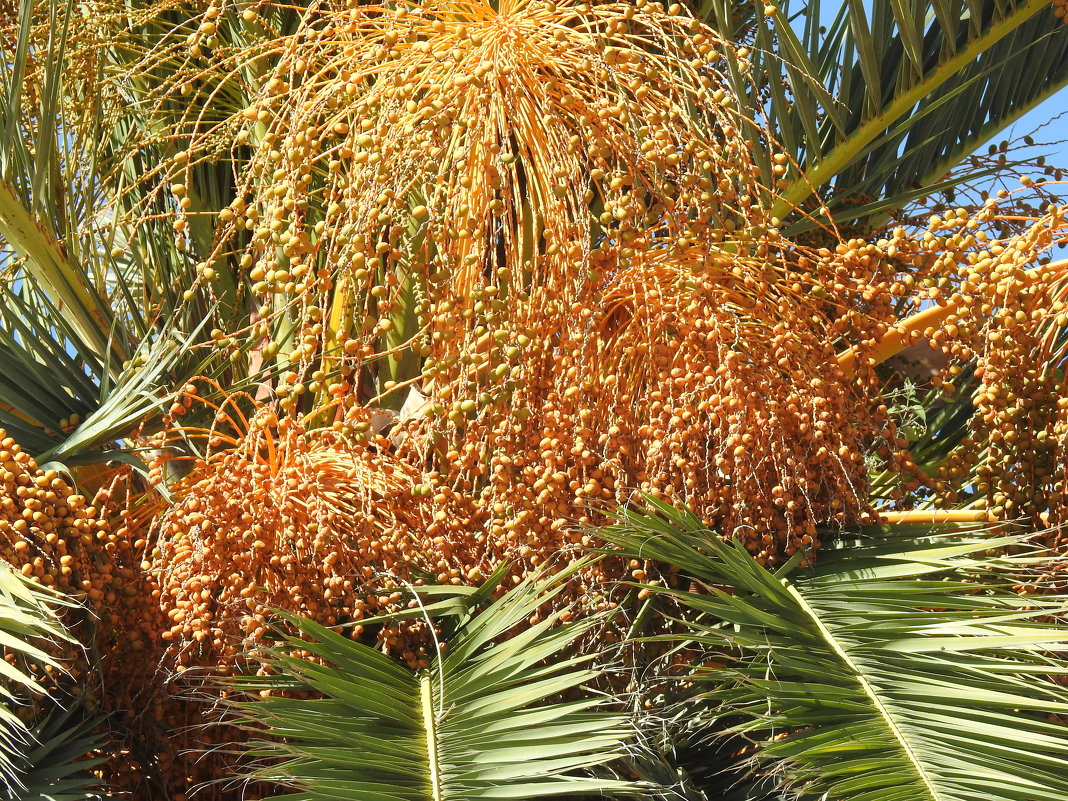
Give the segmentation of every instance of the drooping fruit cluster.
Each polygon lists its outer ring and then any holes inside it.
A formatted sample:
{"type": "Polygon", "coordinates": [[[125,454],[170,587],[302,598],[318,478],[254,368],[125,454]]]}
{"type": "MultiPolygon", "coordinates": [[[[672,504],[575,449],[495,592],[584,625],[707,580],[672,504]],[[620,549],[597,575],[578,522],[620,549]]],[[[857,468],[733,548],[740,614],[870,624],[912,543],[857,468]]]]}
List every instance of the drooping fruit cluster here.
{"type": "MultiPolygon", "coordinates": [[[[898,228],[875,246],[897,263],[903,275],[898,287],[906,290],[920,311],[902,318],[864,358],[847,350],[839,360],[852,373],[870,360],[877,364],[907,346],[928,346],[936,356],[921,379],[925,387],[941,393],[946,404],[957,404],[962,391],[968,403],[970,432],[957,445],[923,467],[907,466],[901,487],[910,494],[908,503],[928,501],[938,505],[968,504],[983,518],[1023,521],[1039,529],[1064,519],[1064,492],[1066,383],[1057,365],[1063,363],[1067,262],[1051,258],[1068,241],[1065,206],[1050,205],[1045,213],[1022,218],[1017,208],[1005,215],[998,207],[1010,194],[1004,191],[973,209],[960,208],[933,215],[919,234],[898,228]]],[[[896,491],[889,498],[900,512],[903,493],[896,491]]],[[[935,439],[934,452],[942,450],[935,439]]]]}
{"type": "Polygon", "coordinates": [[[858,250],[802,252],[771,236],[733,252],[659,248],[653,240],[624,260],[595,262],[603,277],[565,305],[540,286],[495,311],[492,302],[483,311],[467,345],[430,363],[426,415],[401,424],[410,432],[401,449],[435,461],[443,481],[476,501],[488,517],[487,547],[535,566],[563,546],[588,540],[572,523],[593,521],[608,502],[627,502],[636,490],[664,494],[695,509],[722,532],[742,538],[763,561],[775,562],[780,554],[813,547],[816,522],[855,520],[864,514],[864,455],[885,422],[867,414],[861,395],[835,359],[834,338],[872,334],[872,313],[852,315],[848,310],[879,264],[858,250]]]}
{"type": "MultiPolygon", "coordinates": [[[[134,542],[128,528],[109,522],[114,510],[108,485],[125,476],[124,471],[103,470],[107,477],[81,476],[83,483],[101,487],[92,500],[74,490],[67,478],[52,469],[42,469],[4,430],[0,428],[0,557],[30,578],[82,602],[65,610],[63,621],[82,644],[64,654],[70,677],[81,680],[86,699],[105,713],[134,717],[137,705],[156,694],[151,681],[156,659],[160,656],[158,595],[152,596],[152,582],[140,571],[134,542]]],[[[115,770],[137,779],[137,763],[129,752],[117,746],[114,760],[115,770]]]]}
{"type": "MultiPolygon", "coordinates": [[[[630,240],[655,221],[673,238],[721,237],[763,215],[747,132],[732,109],[719,64],[725,43],[691,16],[666,12],[659,4],[504,2],[499,5],[447,1],[361,6],[315,15],[290,37],[253,103],[238,120],[237,140],[255,148],[239,199],[222,213],[221,254],[243,230],[252,234],[241,263],[249,271],[254,295],[296,295],[315,283],[318,268],[326,266],[357,296],[357,332],[368,331],[385,318],[405,284],[448,283],[466,295],[497,269],[512,271],[516,284],[562,285],[585,274],[591,247],[630,240]],[[368,292],[390,273],[399,280],[382,296],[368,292]]],[[[216,141],[208,134],[193,139],[192,154],[216,141]]],[[[175,172],[176,183],[190,170],[188,157],[175,172]]]]}
{"type": "MultiPolygon", "coordinates": [[[[448,3],[320,9],[286,38],[253,103],[231,121],[238,145],[253,149],[238,199],[220,213],[217,242],[202,269],[229,258],[247,272],[249,292],[262,301],[254,334],[265,338],[261,353],[282,367],[281,408],[311,411],[330,393],[350,408],[398,407],[411,387],[427,398],[428,406],[402,450],[410,464],[423,465],[492,520],[481,550],[537,562],[572,536],[559,534],[568,521],[587,519],[585,504],[674,487],[726,533],[744,535],[765,560],[812,544],[816,521],[854,519],[863,514],[863,448],[884,424],[857,418],[861,397],[838,372],[831,344],[840,337],[872,341],[892,314],[876,287],[891,280],[876,257],[852,247],[805,252],[775,234],[753,159],[766,146],[779,174],[791,167],[764,133],[744,128],[720,65],[729,46],[687,12],[653,3],[448,3]],[[685,421],[675,419],[690,398],[707,407],[685,421]],[[769,337],[767,325],[786,313],[791,323],[769,337]],[[794,475],[808,452],[817,454],[809,474],[794,475]],[[602,394],[593,388],[616,377],[623,382],[602,394]],[[663,318],[644,314],[648,293],[663,318]]],[[[191,135],[191,146],[175,160],[171,188],[185,196],[195,167],[217,147],[223,127],[191,135]]]]}
{"type": "Polygon", "coordinates": [[[40,583],[95,602],[114,600],[118,590],[113,561],[108,555],[120,547],[112,534],[108,522],[84,496],[76,493],[67,480],[55,470],[43,470],[4,430],[0,428],[0,557],[40,583]]]}
{"type": "Polygon", "coordinates": [[[1064,378],[1047,366],[1061,361],[1065,282],[1065,262],[1049,262],[1048,252],[1065,238],[1065,207],[1052,206],[1030,228],[1008,239],[988,238],[985,229],[997,223],[997,200],[991,200],[975,213],[961,211],[931,218],[927,233],[915,239],[896,235],[892,242],[905,258],[917,258],[928,252],[927,295],[935,306],[916,318],[930,321],[909,331],[911,342],[925,342],[946,355],[946,366],[932,381],[947,397],[954,394],[963,371],[972,365],[979,380],[973,399],[972,433],[935,472],[935,487],[948,502],[977,489],[994,518],[1058,522],[1064,513],[1065,407],[1068,403],[1064,378]],[[974,488],[961,487],[955,479],[973,474],[981,479],[974,488]]]}
{"type": "MultiPolygon", "coordinates": [[[[405,587],[428,580],[441,583],[468,581],[477,578],[487,561],[466,533],[479,525],[476,511],[463,497],[444,489],[432,491],[419,469],[391,455],[385,437],[355,443],[349,437],[361,421],[351,416],[326,429],[310,428],[307,420],[283,417],[254,403],[246,420],[235,399],[218,412],[203,455],[193,459],[188,474],[172,486],[173,504],[155,517],[149,532],[145,568],[156,576],[162,591],[160,602],[172,624],[161,636],[172,644],[179,665],[234,665],[261,642],[277,608],[304,615],[330,626],[357,623],[362,619],[407,608],[411,598],[405,587]]],[[[409,640],[389,626],[376,633],[383,648],[415,666],[426,666],[426,643],[418,635],[419,621],[409,629],[409,640]]],[[[359,637],[361,628],[347,630],[359,637]]]]}

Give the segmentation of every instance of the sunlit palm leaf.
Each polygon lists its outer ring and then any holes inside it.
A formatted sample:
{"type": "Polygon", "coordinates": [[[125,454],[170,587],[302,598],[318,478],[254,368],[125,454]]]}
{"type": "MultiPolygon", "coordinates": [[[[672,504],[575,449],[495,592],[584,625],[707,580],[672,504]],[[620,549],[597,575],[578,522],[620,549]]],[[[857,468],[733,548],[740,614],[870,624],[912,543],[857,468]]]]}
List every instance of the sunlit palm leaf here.
{"type": "MultiPolygon", "coordinates": [[[[248,309],[238,307],[223,285],[230,273],[221,270],[218,291],[191,296],[188,290],[197,278],[194,255],[178,248],[167,203],[174,201],[158,191],[160,182],[144,179],[181,146],[145,127],[156,121],[134,97],[127,98],[112,84],[88,83],[99,95],[87,102],[84,63],[71,60],[66,36],[84,35],[82,13],[61,0],[39,3],[24,0],[19,7],[18,40],[10,61],[0,65],[0,126],[7,134],[0,142],[0,424],[33,454],[70,464],[93,458],[146,420],[158,420],[170,406],[174,392],[193,376],[206,375],[232,390],[260,381],[261,371],[251,369],[249,353],[261,343],[250,337],[227,349],[207,346],[212,325],[226,317],[228,331],[247,325],[248,309]]],[[[197,185],[223,206],[231,199],[234,181],[227,164],[206,171],[197,185]]],[[[99,47],[93,57],[120,70],[127,55],[117,43],[99,47]]],[[[211,223],[201,234],[211,238],[211,223]]]]}
{"type": "Polygon", "coordinates": [[[0,93],[0,128],[6,133],[0,140],[0,240],[6,247],[5,262],[13,256],[19,259],[23,276],[34,281],[64,311],[70,327],[100,354],[112,348],[120,360],[126,343],[113,331],[114,313],[106,298],[91,287],[87,273],[98,267],[97,243],[83,236],[82,222],[96,213],[100,199],[92,178],[94,153],[86,150],[78,128],[81,112],[99,113],[99,109],[73,110],[65,93],[65,59],[69,34],[76,23],[73,3],[56,0],[43,4],[20,0],[18,38],[13,59],[4,59],[0,74],[4,84],[0,93]],[[32,79],[28,77],[30,59],[45,66],[32,79]]]}
{"type": "Polygon", "coordinates": [[[650,511],[624,510],[620,524],[604,533],[607,540],[631,553],[675,565],[696,582],[691,592],[664,590],[702,617],[690,625],[689,638],[723,648],[728,667],[693,672],[708,688],[705,714],[758,743],[757,761],[776,764],[779,774],[797,790],[831,799],[935,799],[942,801],[973,799],[1061,799],[1068,791],[1062,756],[1068,748],[1068,729],[1046,716],[1068,713],[1068,691],[1050,678],[1068,674],[1068,629],[1057,622],[1066,600],[1057,596],[1022,599],[1011,591],[1013,572],[1028,567],[1031,558],[993,558],[984,554],[1015,541],[1006,537],[931,537],[854,543],[826,554],[818,568],[791,576],[766,571],[738,544],[722,541],[690,514],[652,500],[650,511]]]}
{"type": "Polygon", "coordinates": [[[1068,29],[1042,0],[1021,0],[1006,3],[947,0],[933,4],[904,0],[879,0],[871,4],[855,0],[824,10],[819,2],[779,3],[779,11],[770,18],[738,13],[728,1],[714,0],[701,8],[729,40],[739,31],[752,38],[756,89],[736,70],[734,87],[746,100],[742,112],[758,117],[763,113],[798,169],[788,172],[775,215],[785,218],[794,207],[813,208],[812,195],[817,192],[839,221],[871,219],[927,193],[970,153],[1068,83],[1068,29]]]}
{"type": "Polygon", "coordinates": [[[548,579],[527,580],[490,605],[461,620],[445,651],[425,672],[413,673],[383,654],[305,619],[290,619],[302,637],[288,637],[268,658],[278,677],[249,682],[246,687],[314,691],[317,700],[272,697],[243,706],[245,721],[276,739],[253,744],[251,754],[268,762],[253,778],[289,786],[295,792],[278,797],[290,801],[418,799],[513,799],[618,793],[635,789],[627,782],[589,778],[582,771],[614,759],[629,736],[624,717],[601,710],[603,699],[584,690],[573,700],[557,700],[585,687],[602,673],[588,656],[576,656],[569,646],[603,620],[595,615],[574,623],[562,623],[558,612],[531,626],[525,622],[541,605],[559,593],[573,569],[548,579]],[[291,656],[292,648],[308,652],[316,662],[291,656]]]}

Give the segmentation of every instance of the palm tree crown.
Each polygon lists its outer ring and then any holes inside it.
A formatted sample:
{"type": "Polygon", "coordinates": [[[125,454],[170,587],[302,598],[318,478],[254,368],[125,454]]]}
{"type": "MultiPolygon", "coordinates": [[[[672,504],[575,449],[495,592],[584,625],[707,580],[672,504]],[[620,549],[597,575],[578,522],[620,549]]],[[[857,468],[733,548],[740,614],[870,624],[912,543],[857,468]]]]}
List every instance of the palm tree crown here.
{"type": "Polygon", "coordinates": [[[1068,66],[1064,9],[1037,0],[844,3],[833,13],[810,4],[665,3],[622,0],[245,3],[22,0],[0,12],[0,480],[0,546],[14,583],[0,772],[15,797],[92,797],[87,780],[138,799],[235,798],[247,777],[288,798],[521,798],[591,793],[860,799],[1061,798],[1063,639],[1058,588],[1068,465],[1065,220],[1056,167],[977,148],[1065,84],[1068,66]],[[24,698],[27,676],[56,684],[50,700],[24,698]]]}

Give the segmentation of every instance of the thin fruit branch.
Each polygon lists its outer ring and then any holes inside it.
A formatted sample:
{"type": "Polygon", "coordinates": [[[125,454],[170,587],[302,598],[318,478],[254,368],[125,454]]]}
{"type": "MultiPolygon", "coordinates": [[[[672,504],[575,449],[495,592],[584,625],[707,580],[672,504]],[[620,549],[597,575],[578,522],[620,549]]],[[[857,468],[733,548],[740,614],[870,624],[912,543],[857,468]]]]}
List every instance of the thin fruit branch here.
{"type": "Polygon", "coordinates": [[[926,509],[900,511],[889,511],[881,513],[881,522],[888,525],[941,524],[982,523],[996,522],[993,516],[987,509],[954,509],[948,510],[926,509]]]}

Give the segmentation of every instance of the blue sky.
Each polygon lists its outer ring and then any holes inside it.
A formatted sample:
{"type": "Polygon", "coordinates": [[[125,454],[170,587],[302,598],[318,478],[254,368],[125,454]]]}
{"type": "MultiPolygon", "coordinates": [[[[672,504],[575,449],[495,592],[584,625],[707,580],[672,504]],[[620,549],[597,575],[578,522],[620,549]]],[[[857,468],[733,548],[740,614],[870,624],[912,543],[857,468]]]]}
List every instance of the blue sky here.
{"type": "Polygon", "coordinates": [[[1032,134],[1040,145],[1036,150],[1036,154],[1047,154],[1047,163],[1068,169],[1068,140],[1068,120],[1068,89],[1063,89],[1026,115],[1009,130],[1012,135],[1004,138],[1020,137],[1027,134],[1032,134]],[[1044,146],[1040,143],[1058,142],[1060,143],[1044,146]],[[1031,132],[1042,126],[1035,134],[1031,132]]]}
{"type": "MultiPolygon", "coordinates": [[[[1056,167],[1063,167],[1068,172],[1068,88],[1064,88],[1025,116],[1006,132],[1008,136],[1003,135],[1002,138],[1021,137],[1030,133],[1036,140],[1035,155],[1046,155],[1047,163],[1056,167]]],[[[1068,185],[1060,187],[1061,202],[1068,202],[1068,185]]],[[[1055,251],[1058,258],[1063,258],[1068,248],[1061,248],[1055,251]]]]}

